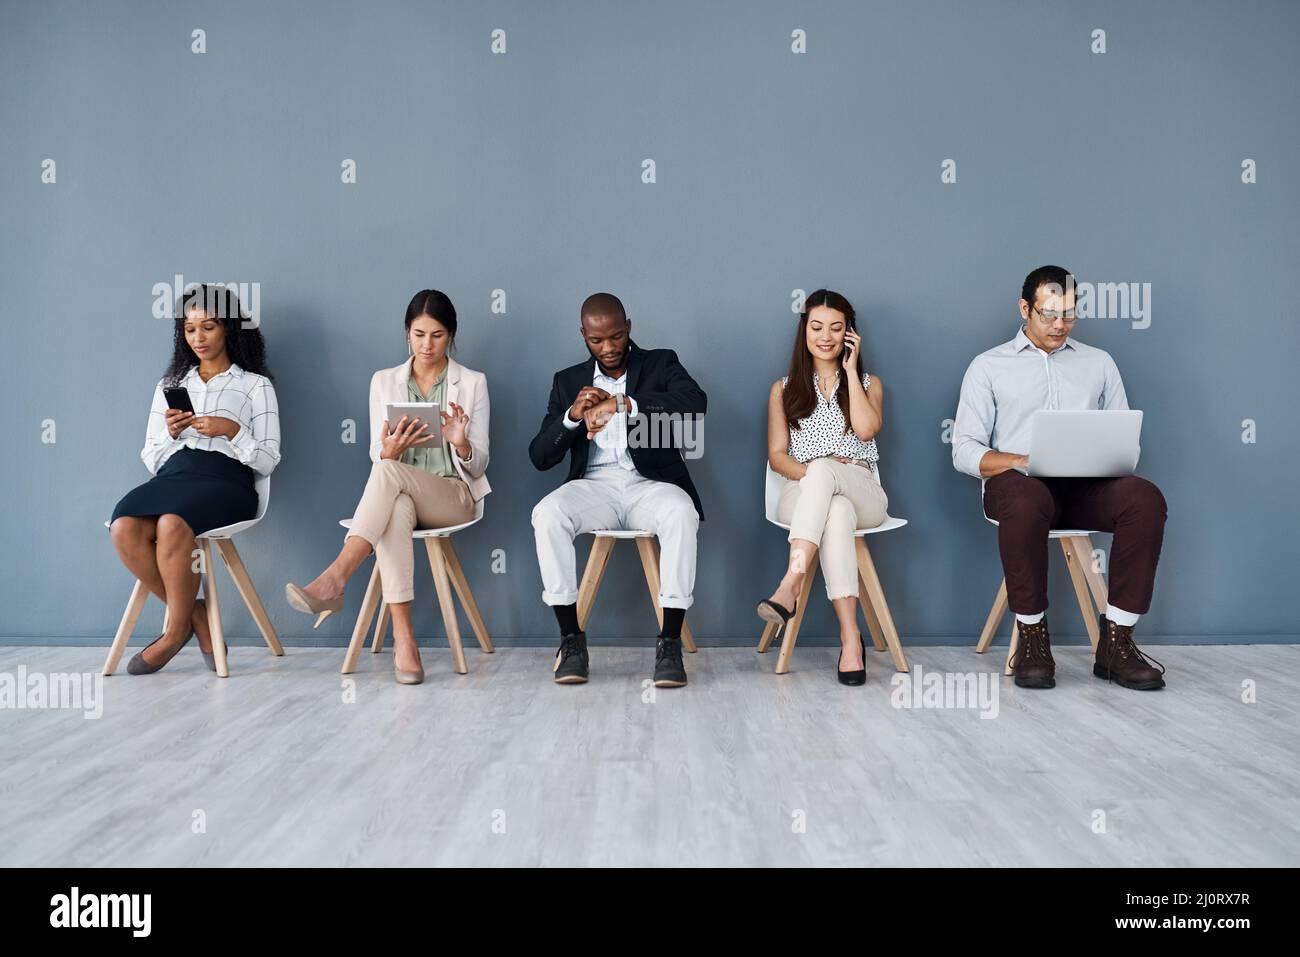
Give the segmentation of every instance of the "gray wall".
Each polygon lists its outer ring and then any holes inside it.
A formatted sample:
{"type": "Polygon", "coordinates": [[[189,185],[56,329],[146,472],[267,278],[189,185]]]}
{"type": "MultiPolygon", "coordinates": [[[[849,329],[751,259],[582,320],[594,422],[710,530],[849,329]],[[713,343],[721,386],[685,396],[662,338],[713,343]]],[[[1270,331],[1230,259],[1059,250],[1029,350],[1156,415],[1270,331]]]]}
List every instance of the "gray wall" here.
{"type": "MultiPolygon", "coordinates": [[[[316,633],[282,602],[283,582],[310,579],[334,551],[368,469],[364,440],[368,376],[403,359],[402,309],[418,287],[445,289],[463,315],[458,358],[489,376],[493,411],[488,518],[456,541],[479,599],[501,643],[552,640],[528,524],[530,508],[562,475],[535,472],[525,457],[554,369],[584,359],[576,308],[595,289],[623,296],[641,345],[675,347],[711,397],[705,457],[692,468],[706,505],[693,629],[707,643],[750,643],[759,631],[753,608],[783,569],[783,537],[760,517],[767,388],[789,361],[792,289],[830,285],[851,297],[864,320],[865,356],[889,388],[881,457],[892,511],[912,524],[872,543],[897,622],[908,641],[974,640],[999,580],[994,529],[981,518],[977,482],[953,471],[942,433],[970,357],[1015,333],[1018,284],[1031,266],[1059,261],[1087,280],[1153,283],[1152,326],[1081,320],[1076,337],[1113,352],[1146,425],[1140,471],[1164,488],[1171,514],[1147,636],[1295,639],[1296,425],[1296,178],[1300,11],[1295,3],[429,3],[5,2],[0,8],[0,184],[4,383],[4,572],[0,579],[0,636],[54,641],[111,635],[131,585],[101,525],[118,497],[147,476],[138,459],[152,387],[169,355],[169,327],[150,316],[152,284],[173,277],[258,281],[286,436],[269,518],[238,543],[286,641],[343,641],[363,590],[357,581],[346,613],[316,633]],[[339,442],[344,418],[362,422],[362,444],[339,442]],[[489,314],[492,289],[507,290],[508,315],[489,314]],[[507,30],[508,54],[490,54],[489,32],[507,30]],[[340,184],[342,159],[358,161],[358,184],[340,184]],[[208,53],[190,53],[190,30],[207,30],[208,53]],[[1242,159],[1257,160],[1259,183],[1241,184],[1242,159]],[[808,31],[808,53],[790,53],[792,29],[808,31]],[[40,183],[40,162],[57,160],[57,185],[40,183]],[[1107,53],[1089,52],[1092,29],[1107,30],[1107,53]],[[505,549],[507,573],[490,573],[490,550],[505,549]],[[645,157],[657,160],[658,183],[639,181],[645,157]],[[957,160],[957,184],[939,182],[944,159],[957,160]],[[1245,418],[1257,421],[1258,442],[1240,441],[1245,418]],[[57,422],[57,443],[41,443],[45,419],[57,422]]],[[[617,553],[590,630],[598,640],[644,640],[654,623],[632,548],[617,553]]],[[[1052,596],[1057,632],[1082,633],[1059,561],[1052,596]]],[[[417,619],[423,632],[442,634],[421,559],[417,619]]],[[[833,619],[819,587],[807,635],[831,634],[833,619]]],[[[256,633],[228,587],[231,633],[256,633]]],[[[153,602],[141,636],[161,618],[153,602]]]]}

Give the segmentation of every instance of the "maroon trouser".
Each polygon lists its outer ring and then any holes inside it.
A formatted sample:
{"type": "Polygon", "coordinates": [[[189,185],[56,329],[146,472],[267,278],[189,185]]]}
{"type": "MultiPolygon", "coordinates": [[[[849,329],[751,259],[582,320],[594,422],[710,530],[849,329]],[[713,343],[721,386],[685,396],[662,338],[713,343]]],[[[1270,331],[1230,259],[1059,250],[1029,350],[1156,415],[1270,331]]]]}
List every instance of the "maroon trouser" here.
{"type": "Polygon", "coordinates": [[[1027,476],[1013,468],[986,480],[983,501],[986,516],[999,522],[999,548],[1007,587],[1008,603],[1013,612],[1032,616],[1048,607],[1048,534],[1051,529],[1064,528],[1114,532],[1109,569],[1108,601],[1113,606],[1140,615],[1149,610],[1167,513],[1166,501],[1156,485],[1135,475],[1115,478],[1040,478],[1027,476]]]}

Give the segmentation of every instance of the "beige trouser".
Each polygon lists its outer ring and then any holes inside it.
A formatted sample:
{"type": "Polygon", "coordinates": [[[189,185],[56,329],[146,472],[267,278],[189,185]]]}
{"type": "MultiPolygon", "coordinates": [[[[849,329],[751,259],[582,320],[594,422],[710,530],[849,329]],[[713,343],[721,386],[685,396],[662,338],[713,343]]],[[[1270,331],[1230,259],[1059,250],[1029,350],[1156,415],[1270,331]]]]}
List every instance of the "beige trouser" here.
{"type": "Polygon", "coordinates": [[[439,476],[394,460],[386,459],[374,464],[346,537],[357,536],[369,542],[374,549],[381,578],[384,603],[392,604],[412,601],[414,597],[414,553],[412,533],[416,528],[437,528],[468,522],[473,516],[476,506],[464,480],[439,476]]]}
{"type": "Polygon", "coordinates": [[[874,473],[869,469],[822,456],[809,462],[805,476],[797,481],[787,480],[779,499],[777,515],[779,521],[790,525],[788,541],[800,539],[818,544],[827,597],[831,600],[858,595],[858,575],[854,541],[854,529],[875,528],[886,519],[887,497],[874,473]]]}

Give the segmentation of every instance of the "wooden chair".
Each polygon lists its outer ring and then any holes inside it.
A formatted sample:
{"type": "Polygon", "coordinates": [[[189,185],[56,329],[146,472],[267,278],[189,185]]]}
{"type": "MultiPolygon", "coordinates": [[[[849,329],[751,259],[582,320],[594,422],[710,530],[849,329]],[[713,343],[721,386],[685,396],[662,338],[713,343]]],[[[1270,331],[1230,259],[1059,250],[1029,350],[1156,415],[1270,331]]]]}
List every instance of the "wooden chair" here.
{"type": "MultiPolygon", "coordinates": [[[[909,667],[866,541],[867,536],[901,528],[909,524],[905,519],[886,517],[885,521],[875,528],[854,530],[858,569],[859,601],[877,652],[888,648],[897,672],[909,672],[909,667]]],[[[787,673],[818,569],[814,567],[805,575],[795,614],[785,627],[775,669],[776,674],[787,673]]],[[[791,526],[778,520],[777,512],[784,479],[767,465],[765,481],[765,516],[770,523],[788,531],[791,526]]],[[[756,647],[759,653],[765,653],[770,645],[778,624],[768,622],[756,647]]]]}
{"type": "MultiPolygon", "coordinates": [[[[660,585],[659,569],[660,551],[657,540],[652,532],[641,529],[598,529],[592,531],[594,541],[579,586],[577,613],[579,626],[584,632],[615,542],[621,539],[630,539],[635,541],[656,616],[661,630],[663,623],[663,611],[658,600],[660,585]]],[[[687,622],[683,621],[681,638],[683,647],[690,654],[698,650],[687,622]]]]}
{"type": "MultiPolygon", "coordinates": [[[[258,475],[254,481],[259,503],[257,513],[253,519],[211,530],[195,537],[202,553],[202,583],[218,677],[229,677],[227,650],[219,605],[213,551],[214,543],[252,617],[273,654],[282,657],[284,651],[232,539],[235,534],[252,527],[262,520],[269,506],[270,476],[258,475]]],[[[145,586],[137,579],[101,672],[106,676],[114,673],[149,595],[145,586]]]]}
{"type": "MultiPolygon", "coordinates": [[[[1093,569],[1091,536],[1095,531],[1070,529],[1057,529],[1049,531],[1049,539],[1059,540],[1070,574],[1075,593],[1091,645],[1094,651],[1100,639],[1098,618],[1107,606],[1107,587],[1100,573],[1093,569]],[[1096,601],[1096,610],[1091,604],[1096,601]]],[[[976,647],[976,652],[983,654],[987,649],[1008,610],[1006,582],[1003,576],[987,620],[976,647]]],[[[1012,674],[1011,661],[1019,642],[1018,622],[1013,615],[1013,624],[1004,671],[1008,675],[1012,674]]],[[[996,525],[996,520],[986,519],[996,525]]]]}
{"type": "MultiPolygon", "coordinates": [[[[495,650],[451,540],[450,535],[480,522],[484,513],[484,501],[478,500],[473,519],[462,524],[435,529],[415,529],[412,540],[423,540],[429,561],[438,601],[453,658],[453,668],[459,674],[467,674],[468,668],[452,593],[453,587],[468,617],[477,640],[484,654],[495,650]]],[[[378,617],[372,641],[372,653],[382,652],[390,616],[388,605],[382,601],[382,583],[377,561],[369,580],[342,668],[342,675],[354,672],[368,630],[378,610],[378,617]]],[[[339,522],[342,527],[351,528],[351,518],[339,522]]]]}

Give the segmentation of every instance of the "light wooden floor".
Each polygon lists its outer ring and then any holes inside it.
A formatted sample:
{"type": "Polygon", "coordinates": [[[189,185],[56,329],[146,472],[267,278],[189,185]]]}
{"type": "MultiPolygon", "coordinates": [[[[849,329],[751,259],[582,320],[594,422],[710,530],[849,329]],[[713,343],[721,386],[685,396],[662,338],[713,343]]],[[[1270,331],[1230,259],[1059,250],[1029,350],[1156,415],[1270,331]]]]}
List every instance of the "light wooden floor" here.
{"type": "MultiPolygon", "coordinates": [[[[863,689],[838,686],[830,648],[799,648],[790,675],[773,676],[774,653],[712,648],[688,658],[691,686],[642,702],[643,684],[653,665],[653,650],[593,647],[591,684],[559,687],[550,681],[551,651],[507,648],[489,657],[469,649],[470,675],[455,676],[446,649],[423,650],[428,679],[421,687],[399,687],[391,679],[391,655],[364,653],[355,680],[356,702],[344,703],[339,649],[288,648],[283,659],[251,646],[232,649],[232,678],[215,679],[192,646],[157,676],[106,678],[103,719],[87,720],[75,711],[0,710],[0,864],[7,865],[1228,865],[1300,864],[1300,646],[1164,647],[1149,649],[1170,667],[1170,687],[1159,693],[1130,692],[1094,679],[1084,647],[1057,648],[1058,687],[1029,692],[1000,677],[999,717],[981,720],[976,710],[901,710],[891,707],[888,657],[868,650],[869,682],[863,689]],[[1240,687],[1247,678],[1257,683],[1258,703],[1242,704],[1240,687]],[[1097,810],[1105,812],[1105,833],[1093,833],[1097,810]]],[[[99,671],[104,648],[0,648],[0,670],[99,671]]],[[[1002,654],[975,656],[969,648],[909,648],[912,666],[939,671],[997,671],[1002,654]]]]}

